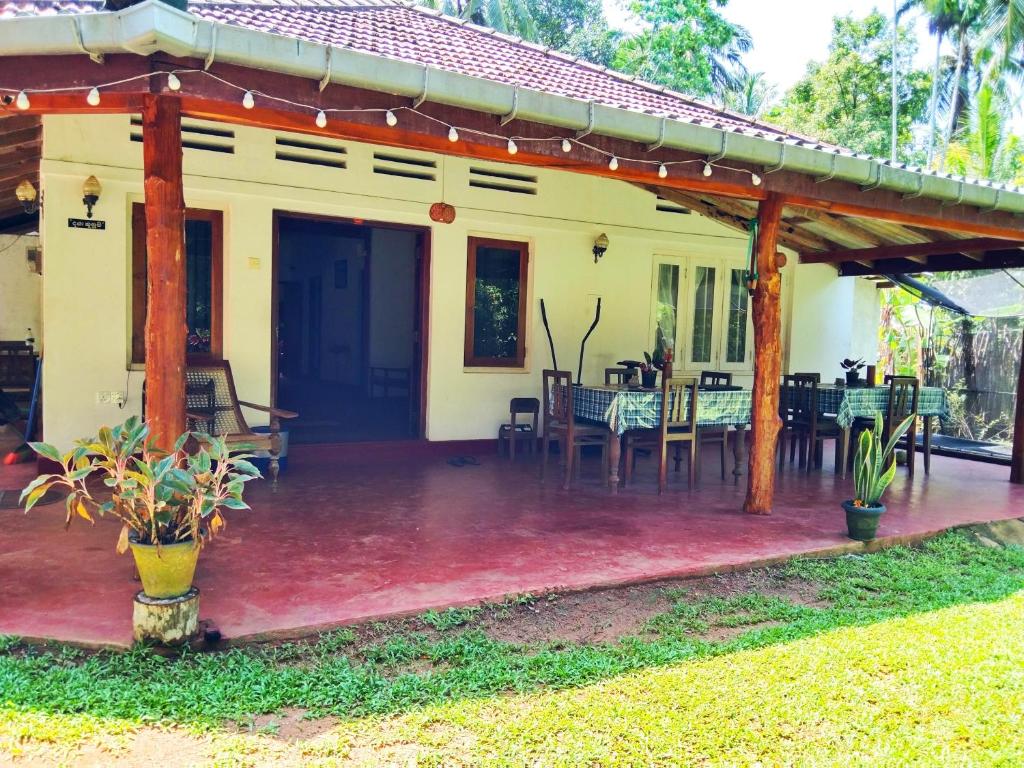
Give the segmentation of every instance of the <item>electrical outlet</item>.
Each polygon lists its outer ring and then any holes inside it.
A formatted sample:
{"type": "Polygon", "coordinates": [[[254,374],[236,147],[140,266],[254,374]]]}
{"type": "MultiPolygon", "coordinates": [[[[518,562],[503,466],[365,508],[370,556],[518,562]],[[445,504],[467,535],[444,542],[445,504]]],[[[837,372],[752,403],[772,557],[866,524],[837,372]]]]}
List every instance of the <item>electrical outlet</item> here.
{"type": "Polygon", "coordinates": [[[96,404],[110,404],[110,393],[107,391],[96,391],[96,404]]]}
{"type": "Polygon", "coordinates": [[[111,404],[120,406],[124,404],[126,398],[124,392],[118,391],[113,391],[109,393],[110,396],[109,401],[111,404]]]}
{"type": "Polygon", "coordinates": [[[103,405],[122,405],[125,401],[125,393],[120,391],[96,391],[96,403],[103,405]]]}

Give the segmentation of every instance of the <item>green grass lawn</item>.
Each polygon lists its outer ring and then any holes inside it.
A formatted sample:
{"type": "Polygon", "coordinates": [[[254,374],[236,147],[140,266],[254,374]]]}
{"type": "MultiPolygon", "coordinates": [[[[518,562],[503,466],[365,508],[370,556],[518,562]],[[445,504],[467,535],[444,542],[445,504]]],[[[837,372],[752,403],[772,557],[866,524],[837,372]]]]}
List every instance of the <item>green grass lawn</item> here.
{"type": "Polygon", "coordinates": [[[799,561],[774,574],[774,579],[813,587],[813,604],[755,592],[702,598],[674,591],[670,610],[653,617],[637,636],[599,645],[520,646],[496,641],[476,626],[480,611],[447,612],[423,618],[431,631],[399,632],[366,644],[349,632],[330,633],[316,643],[165,660],[145,652],[84,656],[68,649],[31,653],[8,639],[0,664],[0,759],[78,764],[98,755],[96,765],[139,762],[157,744],[163,764],[288,765],[380,764],[611,765],[687,764],[740,765],[1024,765],[1024,549],[987,549],[963,534],[949,534],[917,548],[825,561],[799,561]],[[311,719],[305,732],[282,739],[277,724],[299,710],[311,719]]]}

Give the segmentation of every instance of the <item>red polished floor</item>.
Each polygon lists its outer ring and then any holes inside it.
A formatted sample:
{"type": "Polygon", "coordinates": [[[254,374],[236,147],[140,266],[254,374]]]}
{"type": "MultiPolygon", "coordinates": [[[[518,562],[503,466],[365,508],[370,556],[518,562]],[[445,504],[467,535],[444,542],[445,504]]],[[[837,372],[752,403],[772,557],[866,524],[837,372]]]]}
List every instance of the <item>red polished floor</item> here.
{"type": "MultiPolygon", "coordinates": [[[[789,470],[780,477],[775,515],[763,519],[740,513],[744,487],[717,479],[712,458],[698,491],[686,492],[683,479],[659,498],[649,466],[640,469],[637,485],[612,498],[601,488],[593,465],[572,493],[539,484],[536,463],[510,464],[491,455],[478,455],[482,466],[455,468],[438,455],[394,455],[368,451],[354,457],[306,447],[295,449],[276,495],[262,482],[248,494],[253,511],[234,514],[225,532],[202,555],[196,583],[202,590],[201,617],[213,620],[228,637],[319,627],[532,591],[585,587],[700,572],[847,545],[839,501],[849,496],[848,484],[827,471],[808,476],[789,470]]],[[[129,558],[115,555],[116,524],[112,519],[63,531],[63,505],[55,504],[30,512],[0,509],[0,633],[92,643],[127,644],[131,636],[131,598],[137,588],[129,558]]],[[[879,534],[890,537],[915,536],[961,524],[1024,516],[1024,487],[1008,484],[1008,468],[935,457],[932,475],[909,482],[902,469],[888,497],[889,509],[879,534]]],[[[0,489],[28,481],[28,470],[20,467],[0,469],[0,489]]]]}

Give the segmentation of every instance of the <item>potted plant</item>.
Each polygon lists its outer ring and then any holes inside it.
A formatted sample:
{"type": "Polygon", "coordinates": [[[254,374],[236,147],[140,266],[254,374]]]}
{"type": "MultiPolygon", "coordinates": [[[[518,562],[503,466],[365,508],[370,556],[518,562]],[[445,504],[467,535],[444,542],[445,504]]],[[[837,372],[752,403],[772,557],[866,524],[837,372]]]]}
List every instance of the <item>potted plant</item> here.
{"type": "Polygon", "coordinates": [[[896,466],[893,454],[896,443],[908,430],[914,417],[910,416],[898,425],[883,448],[883,428],[881,415],[876,413],[874,429],[863,431],[860,435],[854,461],[854,498],[841,503],[846,513],[849,538],[860,541],[872,541],[875,537],[880,516],[886,511],[886,507],[880,503],[881,497],[895,476],[896,466]]]}
{"type": "Polygon", "coordinates": [[[261,476],[246,454],[232,455],[222,438],[189,432],[180,436],[170,452],[149,445],[150,427],[134,416],[118,427],[100,429],[97,437],[76,441],[74,449],[63,454],[47,443],[30,443],[35,453],[61,466],[61,472],[39,476],[22,491],[21,498],[27,513],[51,487],[66,489],[66,526],[77,516],[93,524],[95,515],[112,515],[123,523],[116,547],[119,554],[131,547],[146,596],[167,599],[188,593],[202,545],[225,527],[222,509],[249,509],[242,499],[244,483],[261,476]],[[96,499],[93,492],[105,497],[97,481],[100,477],[110,496],[108,500],[96,499]]]}
{"type": "Polygon", "coordinates": [[[856,386],[859,381],[860,371],[865,367],[865,363],[863,359],[857,360],[843,359],[840,364],[845,372],[847,386],[856,386]]]}

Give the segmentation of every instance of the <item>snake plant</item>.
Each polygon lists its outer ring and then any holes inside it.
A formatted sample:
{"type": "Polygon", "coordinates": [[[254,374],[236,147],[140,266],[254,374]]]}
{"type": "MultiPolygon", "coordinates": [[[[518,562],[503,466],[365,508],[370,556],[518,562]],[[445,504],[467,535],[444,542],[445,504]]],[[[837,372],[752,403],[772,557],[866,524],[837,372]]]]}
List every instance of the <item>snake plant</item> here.
{"type": "Polygon", "coordinates": [[[913,415],[909,416],[896,427],[883,450],[883,423],[881,415],[876,412],[874,428],[870,430],[864,430],[860,435],[854,462],[854,506],[870,508],[878,507],[881,497],[895,476],[896,464],[893,454],[896,444],[908,430],[914,419],[913,415]]]}

